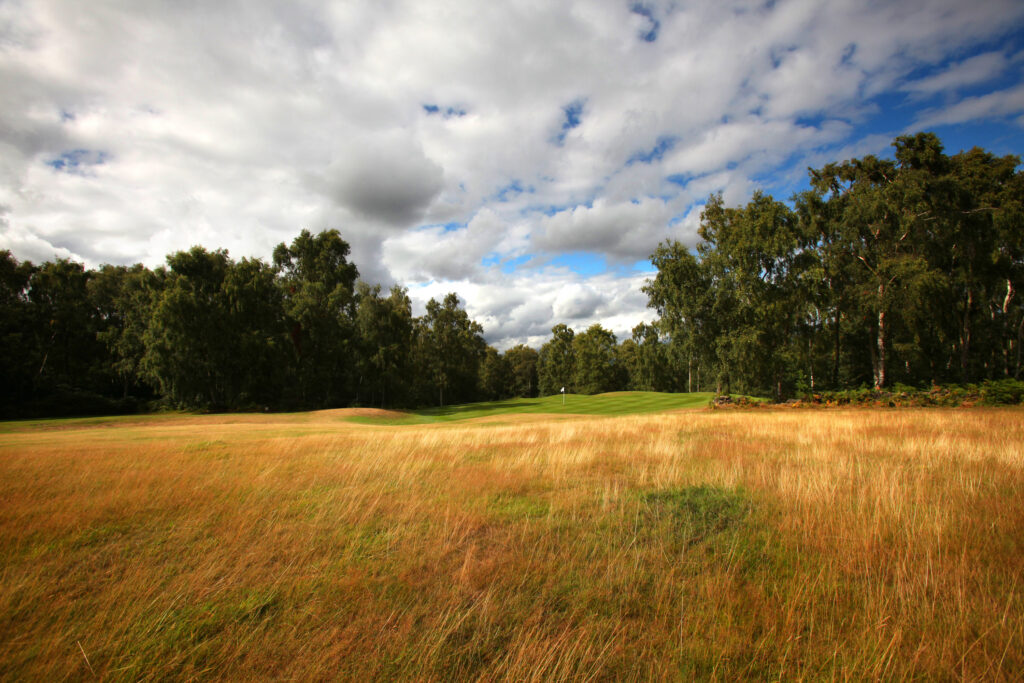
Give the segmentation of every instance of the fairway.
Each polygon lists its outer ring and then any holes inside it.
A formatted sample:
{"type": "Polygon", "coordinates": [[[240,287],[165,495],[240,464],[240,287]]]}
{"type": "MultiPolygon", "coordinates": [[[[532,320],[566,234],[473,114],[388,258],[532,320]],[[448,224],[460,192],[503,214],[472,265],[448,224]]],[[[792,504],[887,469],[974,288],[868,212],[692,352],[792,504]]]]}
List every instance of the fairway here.
{"type": "Polygon", "coordinates": [[[267,415],[173,415],[4,423],[0,444],[0,680],[102,679],[493,680],[1020,680],[1024,666],[1024,410],[982,409],[680,411],[692,404],[653,394],[614,394],[566,399],[581,414],[559,413],[549,400],[483,404],[407,414],[367,409],[267,415]]]}
{"type": "Polygon", "coordinates": [[[487,417],[494,418],[524,414],[617,416],[657,412],[679,409],[704,407],[710,403],[714,393],[681,393],[635,392],[616,392],[593,395],[567,394],[564,398],[559,395],[534,398],[521,398],[401,412],[397,415],[382,415],[374,417],[356,416],[350,419],[357,422],[389,424],[425,424],[487,417]]]}

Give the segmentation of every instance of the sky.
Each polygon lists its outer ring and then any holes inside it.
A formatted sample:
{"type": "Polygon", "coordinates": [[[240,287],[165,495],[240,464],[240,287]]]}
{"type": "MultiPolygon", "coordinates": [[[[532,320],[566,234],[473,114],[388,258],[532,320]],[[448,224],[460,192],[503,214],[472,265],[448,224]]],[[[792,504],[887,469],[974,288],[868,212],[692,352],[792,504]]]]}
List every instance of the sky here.
{"type": "Polygon", "coordinates": [[[406,286],[418,315],[428,300],[454,290],[499,350],[521,342],[540,347],[558,322],[580,331],[598,322],[624,340],[636,324],[655,318],[640,287],[654,274],[648,257],[665,239],[695,245],[701,207],[711,193],[721,192],[727,205],[745,203],[758,188],[784,201],[806,186],[807,168],[870,154],[888,155],[893,137],[922,130],[936,131],[951,154],[977,145],[997,154],[1024,154],[1024,4],[1018,0],[768,0],[557,1],[553,0],[348,0],[341,2],[246,0],[0,0],[0,245],[21,260],[160,265],[168,254],[196,245],[269,260],[274,247],[303,231],[339,230],[364,281],[406,286]]]}

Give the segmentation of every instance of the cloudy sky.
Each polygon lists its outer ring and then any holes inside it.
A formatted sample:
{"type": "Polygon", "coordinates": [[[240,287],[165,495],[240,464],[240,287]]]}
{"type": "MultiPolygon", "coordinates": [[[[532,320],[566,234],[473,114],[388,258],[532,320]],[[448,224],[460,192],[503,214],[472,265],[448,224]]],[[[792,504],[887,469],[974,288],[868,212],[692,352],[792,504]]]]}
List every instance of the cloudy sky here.
{"type": "Polygon", "coordinates": [[[771,0],[560,1],[556,0],[348,0],[339,2],[246,0],[0,0],[0,248],[36,262],[63,256],[87,263],[163,263],[166,254],[198,244],[268,260],[275,244],[290,241],[301,229],[341,231],[365,281],[407,285],[419,313],[425,300],[455,290],[498,348],[518,342],[540,344],[557,321],[578,329],[599,321],[622,338],[651,313],[639,288],[652,272],[647,258],[661,240],[678,239],[692,245],[703,199],[720,190],[729,204],[744,202],[760,187],[784,199],[804,186],[807,167],[870,153],[886,154],[893,136],[919,130],[937,131],[951,153],[977,145],[999,154],[1024,154],[1024,4],[1017,0],[771,0]]]}

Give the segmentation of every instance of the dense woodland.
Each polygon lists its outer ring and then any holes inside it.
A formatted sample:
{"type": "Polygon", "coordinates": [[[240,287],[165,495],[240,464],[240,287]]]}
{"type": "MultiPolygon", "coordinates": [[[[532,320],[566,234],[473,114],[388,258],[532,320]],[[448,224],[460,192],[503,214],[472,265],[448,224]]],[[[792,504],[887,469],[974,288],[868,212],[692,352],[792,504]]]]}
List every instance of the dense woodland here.
{"type": "Polygon", "coordinates": [[[279,244],[270,263],[197,247],[167,256],[166,267],[104,266],[93,270],[66,259],[35,265],[0,251],[0,408],[5,416],[105,413],[169,407],[215,410],[307,409],[356,405],[409,407],[569,392],[594,393],[621,389],[738,392],[783,397],[851,387],[975,382],[1021,376],[1024,305],[1019,294],[1024,276],[1024,183],[1017,156],[997,157],[978,148],[949,157],[932,133],[897,138],[893,160],[869,156],[810,170],[811,188],[785,204],[758,192],[745,207],[729,208],[714,194],[704,209],[696,251],[674,241],[660,245],[652,258],[658,272],[643,288],[660,319],[638,325],[622,343],[598,324],[578,333],[560,323],[539,351],[520,345],[501,353],[484,342],[482,327],[470,318],[454,294],[428,304],[424,316],[414,317],[406,290],[397,286],[386,292],[362,282],[339,232],[302,233],[289,245],[279,244]]]}
{"type": "Polygon", "coordinates": [[[689,379],[723,392],[737,391],[783,397],[791,393],[865,385],[880,389],[896,383],[919,386],[1021,377],[1024,304],[1019,293],[1024,275],[1024,182],[1017,156],[998,157],[977,148],[948,157],[933,133],[896,138],[894,160],[866,156],[810,171],[810,189],[793,198],[792,207],[759,193],[744,207],[726,208],[719,196],[712,196],[703,211],[696,254],[677,243],[662,244],[652,258],[659,273],[644,289],[661,316],[660,326],[686,364],[689,379]]]}

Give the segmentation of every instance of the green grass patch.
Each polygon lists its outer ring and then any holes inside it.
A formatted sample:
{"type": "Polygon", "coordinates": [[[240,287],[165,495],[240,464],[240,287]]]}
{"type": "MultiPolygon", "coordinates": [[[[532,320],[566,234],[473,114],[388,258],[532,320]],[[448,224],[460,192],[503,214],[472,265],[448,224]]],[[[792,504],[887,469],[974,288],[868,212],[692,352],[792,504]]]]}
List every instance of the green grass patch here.
{"type": "Polygon", "coordinates": [[[715,535],[739,527],[753,507],[744,491],[740,489],[729,489],[707,485],[699,485],[682,488],[642,493],[642,498],[650,515],[656,522],[669,523],[674,527],[678,538],[688,545],[699,543],[715,535]]]}
{"type": "Polygon", "coordinates": [[[24,431],[44,431],[50,429],[65,429],[95,427],[121,427],[133,425],[146,426],[165,421],[172,423],[175,419],[194,414],[182,412],[163,412],[142,414],[65,418],[22,419],[16,420],[0,421],[0,433],[12,433],[24,431]]]}
{"type": "Polygon", "coordinates": [[[508,493],[502,493],[490,497],[487,506],[489,512],[500,519],[507,521],[546,517],[550,510],[550,503],[546,500],[531,496],[508,493]]]}
{"type": "Polygon", "coordinates": [[[709,404],[714,394],[706,393],[613,392],[594,395],[567,394],[564,399],[561,395],[532,398],[520,398],[423,409],[404,412],[401,417],[351,417],[349,421],[366,424],[409,425],[450,422],[477,418],[511,416],[525,414],[616,416],[659,412],[684,408],[699,408],[709,404]]]}
{"type": "MultiPolygon", "coordinates": [[[[567,394],[564,399],[561,395],[532,398],[521,398],[393,412],[385,416],[354,416],[343,418],[348,422],[378,425],[416,425],[453,422],[488,417],[516,416],[526,414],[575,416],[579,415],[612,416],[652,413],[685,408],[700,408],[709,405],[714,394],[708,393],[613,392],[595,395],[567,394]]],[[[208,419],[213,424],[226,424],[235,419],[232,414],[203,415],[180,412],[161,413],[117,416],[0,421],[0,433],[38,432],[105,427],[123,429],[127,427],[147,428],[162,425],[172,426],[182,417],[208,419]]],[[[297,428],[292,435],[297,436],[309,432],[301,428],[314,413],[272,413],[267,415],[269,420],[292,424],[297,428]]],[[[212,441],[198,441],[185,447],[195,451],[217,451],[220,443],[212,441]]],[[[247,421],[254,419],[249,413],[237,416],[247,421]]]]}

